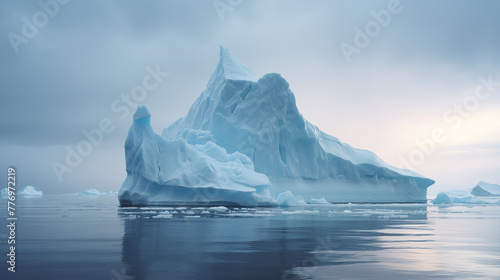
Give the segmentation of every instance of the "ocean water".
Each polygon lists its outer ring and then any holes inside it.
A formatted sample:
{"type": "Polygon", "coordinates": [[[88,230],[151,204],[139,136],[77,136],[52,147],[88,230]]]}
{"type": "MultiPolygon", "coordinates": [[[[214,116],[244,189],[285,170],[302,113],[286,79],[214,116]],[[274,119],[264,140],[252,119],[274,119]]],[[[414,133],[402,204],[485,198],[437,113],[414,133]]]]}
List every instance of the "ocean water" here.
{"type": "MultiPolygon", "coordinates": [[[[223,279],[500,279],[500,205],[494,203],[439,206],[420,204],[361,204],[311,205],[289,208],[221,208],[163,207],[119,208],[116,196],[101,196],[47,195],[41,198],[17,198],[16,273],[7,272],[7,226],[0,226],[1,271],[0,279],[64,279],[75,280],[82,279],[133,280],[148,279],[223,279]]],[[[0,220],[7,225],[6,199],[0,199],[1,205],[0,220]]]]}

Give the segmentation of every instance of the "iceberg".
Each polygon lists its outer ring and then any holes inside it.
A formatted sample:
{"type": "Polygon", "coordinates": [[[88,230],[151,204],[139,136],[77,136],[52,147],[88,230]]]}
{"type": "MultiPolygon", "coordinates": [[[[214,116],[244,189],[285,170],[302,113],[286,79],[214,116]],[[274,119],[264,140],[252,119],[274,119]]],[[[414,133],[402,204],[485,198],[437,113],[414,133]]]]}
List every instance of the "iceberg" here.
{"type": "Polygon", "coordinates": [[[269,179],[266,175],[255,172],[252,161],[246,156],[238,152],[227,153],[225,149],[213,143],[209,132],[191,131],[187,132],[186,137],[197,144],[189,144],[184,138],[166,139],[153,131],[151,124],[151,115],[147,106],[139,106],[133,118],[133,123],[129,131],[125,144],[126,166],[127,176],[118,194],[119,201],[121,206],[176,205],[244,206],[277,206],[276,202],[271,196],[269,179]]]}
{"type": "Polygon", "coordinates": [[[99,190],[95,189],[88,189],[81,192],[75,194],[75,195],[88,196],[108,195],[116,195],[117,193],[110,191],[106,191],[100,192],[99,190]]]}
{"type": "Polygon", "coordinates": [[[495,197],[488,197],[480,198],[476,196],[467,195],[463,196],[456,196],[452,194],[443,192],[440,192],[431,202],[436,205],[439,204],[454,204],[452,203],[459,204],[496,204],[500,203],[499,199],[495,197]]]}
{"type": "Polygon", "coordinates": [[[309,202],[309,204],[328,204],[327,200],[324,198],[317,199],[313,198],[311,198],[309,202]]]}
{"type": "Polygon", "coordinates": [[[500,196],[500,185],[487,183],[481,181],[472,189],[471,194],[475,196],[482,196],[487,197],[496,196],[500,196]]]}
{"type": "Polygon", "coordinates": [[[117,195],[117,192],[109,191],[104,191],[100,192],[100,195],[117,195]]]}
{"type": "Polygon", "coordinates": [[[42,196],[43,194],[43,192],[39,189],[33,186],[26,186],[18,192],[17,191],[17,195],[28,196],[42,196]]]}
{"type": "Polygon", "coordinates": [[[448,204],[452,203],[452,199],[445,193],[444,192],[440,192],[435,198],[430,201],[434,204],[448,204]]]}
{"type": "Polygon", "coordinates": [[[96,189],[88,189],[86,190],[85,190],[81,192],[74,194],[76,195],[80,195],[84,196],[89,195],[100,195],[100,192],[96,189]]]}
{"type": "MultiPolygon", "coordinates": [[[[149,197],[160,196],[158,186],[164,184],[168,178],[159,178],[158,172],[164,176],[175,173],[179,174],[187,172],[201,181],[194,183],[188,178],[169,181],[168,186],[187,187],[194,192],[193,186],[206,186],[214,182],[212,176],[232,177],[224,174],[232,172],[225,168],[210,170],[207,178],[192,172],[194,162],[179,162],[188,152],[202,158],[206,158],[203,148],[208,146],[212,150],[220,150],[221,158],[239,157],[246,170],[262,180],[262,185],[255,190],[269,190],[269,181],[275,194],[289,190],[307,200],[319,196],[330,202],[426,202],[427,188],[435,182],[412,171],[394,167],[386,163],[372,152],[355,148],[324,132],[303,118],[296,105],[295,97],[286,80],[279,74],[271,73],[259,78],[226,48],[221,46],[219,62],[206,87],[185,115],[163,130],[162,138],[148,134],[149,144],[147,156],[137,155],[142,164],[133,164],[139,168],[126,168],[129,175],[125,184],[127,193],[122,201],[134,201],[130,186],[138,183],[153,184],[149,197]],[[157,142],[171,150],[169,159],[158,154],[157,142]],[[156,160],[168,161],[171,166],[165,166],[159,171],[156,160]]],[[[127,146],[129,150],[147,149],[145,143],[140,146],[127,146]]],[[[129,138],[142,138],[143,132],[134,132],[129,138]]],[[[135,194],[146,195],[145,187],[135,194]]],[[[190,200],[182,195],[178,200],[190,200]]],[[[224,190],[221,186],[214,187],[218,190],[224,190]]],[[[248,187],[255,188],[255,182],[248,187]]],[[[215,156],[217,160],[227,161],[215,156]]],[[[145,126],[139,126],[145,131],[145,126]]]]}
{"type": "Polygon", "coordinates": [[[8,189],[6,188],[4,188],[0,190],[0,196],[7,196],[8,194],[8,189]]]}

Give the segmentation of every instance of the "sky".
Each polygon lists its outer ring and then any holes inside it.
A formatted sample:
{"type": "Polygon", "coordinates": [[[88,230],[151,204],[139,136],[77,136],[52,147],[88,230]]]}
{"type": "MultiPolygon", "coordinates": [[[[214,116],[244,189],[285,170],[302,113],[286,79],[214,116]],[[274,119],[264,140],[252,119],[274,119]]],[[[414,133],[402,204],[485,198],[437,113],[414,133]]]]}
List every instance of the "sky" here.
{"type": "Polygon", "coordinates": [[[304,117],[324,131],[357,148],[371,150],[389,164],[409,168],[437,182],[430,189],[471,188],[479,181],[500,184],[500,22],[498,1],[432,0],[338,1],[219,0],[153,1],[43,0],[39,1],[0,1],[0,85],[1,89],[0,116],[0,180],[7,182],[7,167],[16,167],[18,186],[35,185],[47,193],[72,193],[92,188],[118,191],[126,176],[123,146],[135,107],[143,104],[151,108],[153,128],[158,132],[184,115],[203,90],[218,61],[219,45],[224,45],[259,76],[272,72],[279,73],[287,80],[296,97],[297,105],[304,117]],[[136,91],[148,78],[149,88],[139,96],[136,91]],[[95,137],[91,147],[81,144],[89,135],[95,137]],[[83,156],[73,156],[79,150],[83,156]]]}

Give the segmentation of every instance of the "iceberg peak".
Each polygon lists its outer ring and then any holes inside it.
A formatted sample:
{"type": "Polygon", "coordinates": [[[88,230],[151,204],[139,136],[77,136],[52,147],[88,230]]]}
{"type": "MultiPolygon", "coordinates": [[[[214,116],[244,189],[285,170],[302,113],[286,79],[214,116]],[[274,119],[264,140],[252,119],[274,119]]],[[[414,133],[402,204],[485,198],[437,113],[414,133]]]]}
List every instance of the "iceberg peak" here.
{"type": "Polygon", "coordinates": [[[218,78],[222,78],[225,80],[245,80],[257,82],[259,78],[255,73],[246,66],[235,56],[232,53],[229,49],[221,45],[220,48],[220,55],[219,62],[216,69],[212,75],[210,80],[212,81],[218,78]]]}
{"type": "Polygon", "coordinates": [[[206,88],[191,107],[186,115],[164,129],[162,134],[165,139],[185,139],[188,143],[197,144],[198,137],[192,137],[192,132],[196,135],[209,135],[210,142],[230,153],[240,153],[250,159],[255,172],[267,175],[276,194],[288,190],[308,200],[312,198],[324,198],[328,202],[426,202],[427,187],[433,184],[433,180],[425,178],[414,172],[389,165],[370,151],[354,148],[335,137],[325,133],[305,119],[297,108],[295,97],[287,82],[280,74],[272,73],[265,75],[260,79],[226,48],[221,45],[219,62],[206,88]]]}
{"type": "Polygon", "coordinates": [[[134,120],[142,119],[147,117],[151,117],[151,114],[147,106],[143,105],[140,105],[137,109],[133,117],[134,120]]]}

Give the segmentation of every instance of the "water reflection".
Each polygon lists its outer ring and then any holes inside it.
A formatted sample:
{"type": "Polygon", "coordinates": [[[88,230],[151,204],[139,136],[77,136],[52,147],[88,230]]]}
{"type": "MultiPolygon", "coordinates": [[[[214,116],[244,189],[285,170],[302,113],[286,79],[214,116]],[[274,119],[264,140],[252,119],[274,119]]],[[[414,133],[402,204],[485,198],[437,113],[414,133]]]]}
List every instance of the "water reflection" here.
{"type": "Polygon", "coordinates": [[[375,252],[397,247],[411,249],[411,243],[426,243],[433,240],[432,229],[427,226],[427,205],[337,205],[303,209],[231,209],[227,212],[214,214],[206,209],[176,209],[168,211],[170,218],[154,218],[166,212],[161,209],[120,209],[120,216],[124,218],[124,230],[122,254],[122,260],[126,268],[126,274],[135,279],[295,279],[310,277],[319,271],[321,267],[338,266],[366,266],[384,261],[373,257],[375,252]],[[236,218],[240,214],[246,214],[236,218]]]}

